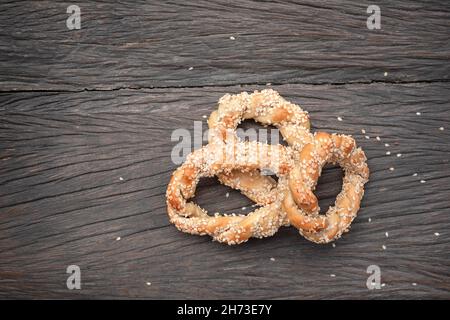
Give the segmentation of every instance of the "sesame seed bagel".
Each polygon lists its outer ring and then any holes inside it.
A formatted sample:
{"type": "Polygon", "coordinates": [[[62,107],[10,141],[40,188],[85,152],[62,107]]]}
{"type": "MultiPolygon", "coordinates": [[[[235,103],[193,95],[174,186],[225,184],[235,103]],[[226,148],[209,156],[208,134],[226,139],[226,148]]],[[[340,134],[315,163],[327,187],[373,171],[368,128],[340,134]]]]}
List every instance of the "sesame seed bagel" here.
{"type": "MultiPolygon", "coordinates": [[[[251,94],[244,92],[234,95],[226,94],[219,101],[218,109],[211,114],[208,120],[209,129],[209,143],[214,144],[227,143],[239,141],[235,130],[243,120],[252,119],[264,125],[273,125],[279,129],[283,137],[293,149],[300,149],[306,144],[312,141],[312,136],[309,130],[310,126],[308,113],[302,110],[300,106],[287,101],[277,92],[271,89],[266,89],[261,91],[255,91],[251,94]]],[[[269,176],[262,175],[257,171],[241,172],[237,170],[218,174],[219,182],[238,190],[252,200],[258,204],[265,205],[275,201],[278,193],[276,181],[269,176]]]]}
{"type": "Polygon", "coordinates": [[[356,148],[356,142],[349,136],[319,132],[314,135],[313,141],[305,146],[297,156],[296,163],[289,175],[288,186],[282,204],[284,210],[291,225],[295,226],[306,239],[318,243],[326,243],[335,240],[348,230],[351,223],[356,216],[364,193],[364,184],[368,181],[369,171],[364,153],[360,148],[356,148]],[[344,169],[343,189],[336,199],[335,205],[329,209],[325,215],[318,214],[320,210],[317,199],[313,192],[316,186],[323,167],[327,163],[337,163],[344,169]]]}
{"type": "Polygon", "coordinates": [[[356,146],[355,140],[351,136],[319,132],[311,134],[308,114],[298,106],[285,100],[274,90],[268,89],[251,93],[243,92],[236,95],[225,95],[219,101],[218,110],[214,111],[208,119],[209,131],[209,144],[189,155],[184,164],[174,172],[167,189],[167,207],[170,220],[180,231],[200,235],[210,235],[214,240],[232,245],[244,242],[252,237],[259,238],[271,236],[283,225],[294,225],[306,239],[316,243],[327,243],[337,239],[348,230],[359,209],[364,192],[364,185],[368,181],[369,171],[364,152],[356,146]],[[200,178],[217,176],[220,182],[239,191],[262,207],[246,215],[222,215],[218,213],[211,216],[196,204],[187,200],[193,197],[200,178]],[[337,163],[344,171],[342,190],[336,198],[335,204],[325,214],[321,214],[317,197],[313,194],[323,167],[326,163],[337,163]],[[288,146],[272,145],[265,143],[239,141],[236,130],[242,120],[252,119],[264,125],[273,125],[279,129],[288,146]],[[262,170],[268,170],[278,176],[278,183],[271,177],[263,174],[262,170]]]}
{"type": "MultiPolygon", "coordinates": [[[[200,235],[209,235],[218,241],[232,245],[247,241],[250,237],[261,238],[271,236],[278,230],[281,225],[286,224],[285,214],[281,207],[281,197],[279,193],[271,203],[252,212],[247,215],[221,215],[217,213],[213,216],[208,215],[207,211],[192,202],[187,202],[188,199],[193,197],[200,178],[216,176],[222,173],[229,173],[237,170],[243,173],[247,173],[267,167],[279,176],[279,183],[277,189],[280,192],[288,187],[286,178],[293,166],[293,158],[290,149],[280,145],[270,145],[253,142],[242,142],[234,144],[210,144],[190,154],[183,165],[174,172],[168,186],[166,195],[168,212],[170,220],[180,231],[200,235]]],[[[246,182],[251,187],[251,179],[246,182]]]]}

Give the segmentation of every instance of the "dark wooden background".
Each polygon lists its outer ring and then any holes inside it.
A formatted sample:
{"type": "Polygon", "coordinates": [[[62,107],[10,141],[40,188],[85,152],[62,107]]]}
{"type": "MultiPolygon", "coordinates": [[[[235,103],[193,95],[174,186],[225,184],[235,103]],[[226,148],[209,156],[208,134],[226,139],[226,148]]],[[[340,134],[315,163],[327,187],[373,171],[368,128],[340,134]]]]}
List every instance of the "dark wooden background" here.
{"type": "MultiPolygon", "coordinates": [[[[450,298],[450,102],[450,6],[448,1],[375,1],[381,8],[381,30],[367,30],[366,23],[368,1],[235,1],[76,1],[81,9],[81,30],[67,30],[66,23],[68,2],[46,1],[1,1],[0,14],[0,298],[262,298],[295,299],[450,298]],[[301,238],[293,228],[282,228],[274,237],[231,247],[212,242],[210,238],[179,233],[167,220],[164,192],[171,173],[177,166],[170,159],[172,131],[181,127],[193,131],[193,120],[204,121],[223,94],[260,89],[270,86],[310,112],[313,129],[352,134],[368,155],[371,177],[360,212],[351,229],[336,245],[316,245],[301,238]],[[81,267],[82,290],[66,289],[66,266],[74,264],[81,267]],[[384,286],[379,290],[366,289],[368,265],[379,265],[384,286]]],[[[244,196],[219,184],[213,179],[202,180],[196,200],[208,210],[233,212],[251,204],[244,196]]],[[[330,205],[340,188],[341,171],[335,167],[325,170],[318,189],[322,207],[330,205]]]]}

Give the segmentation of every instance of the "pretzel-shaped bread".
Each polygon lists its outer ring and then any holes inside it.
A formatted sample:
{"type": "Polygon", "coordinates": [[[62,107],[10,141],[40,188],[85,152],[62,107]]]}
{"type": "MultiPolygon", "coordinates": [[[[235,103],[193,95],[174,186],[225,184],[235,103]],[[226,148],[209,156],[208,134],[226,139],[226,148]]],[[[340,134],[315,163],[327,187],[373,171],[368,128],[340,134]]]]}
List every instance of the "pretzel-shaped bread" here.
{"type": "Polygon", "coordinates": [[[368,180],[369,172],[364,152],[356,146],[354,139],[349,136],[319,132],[314,135],[313,142],[306,145],[301,151],[295,165],[289,175],[289,188],[285,193],[282,206],[291,224],[295,226],[306,239],[317,243],[327,243],[338,238],[347,230],[358,212],[364,192],[364,185],[368,180]],[[318,200],[313,193],[322,169],[326,163],[338,163],[344,170],[344,177],[342,190],[336,199],[335,206],[330,208],[325,215],[319,214],[318,200]]]}
{"type": "MultiPolygon", "coordinates": [[[[312,141],[312,136],[309,131],[310,126],[308,113],[302,110],[300,106],[289,102],[282,98],[279,93],[271,89],[267,89],[260,91],[255,91],[250,94],[245,92],[235,95],[226,94],[219,101],[218,111],[213,111],[208,120],[209,130],[209,143],[233,143],[238,141],[236,129],[242,120],[252,119],[264,125],[273,125],[279,129],[283,137],[289,145],[297,149],[312,141]]],[[[230,172],[218,174],[219,181],[226,185],[239,190],[249,198],[258,204],[265,205],[275,201],[278,192],[276,181],[269,176],[264,176],[255,171],[245,172],[234,170],[230,172]]]]}
{"type": "Polygon", "coordinates": [[[293,164],[291,151],[283,146],[279,145],[272,146],[255,142],[243,142],[234,144],[224,145],[210,144],[190,154],[184,164],[174,172],[167,189],[167,204],[170,221],[181,231],[193,234],[212,236],[216,241],[232,244],[238,244],[246,241],[251,237],[261,238],[273,235],[281,225],[286,224],[285,215],[281,207],[281,199],[278,195],[275,201],[246,215],[221,215],[209,216],[207,212],[194,203],[186,201],[194,195],[196,186],[200,178],[209,177],[233,170],[240,170],[246,173],[263,168],[269,168],[280,177],[279,184],[287,187],[286,176],[292,168],[293,164]]]}
{"type": "Polygon", "coordinates": [[[249,94],[245,92],[235,95],[225,95],[219,101],[219,109],[213,112],[208,120],[209,131],[209,144],[190,154],[184,164],[173,173],[166,193],[169,218],[179,230],[193,234],[212,236],[217,241],[232,244],[238,244],[246,241],[251,237],[259,238],[271,236],[283,225],[294,225],[306,239],[318,243],[327,243],[337,239],[348,230],[360,207],[360,203],[364,193],[364,185],[368,181],[369,171],[364,152],[356,146],[355,140],[351,136],[320,132],[313,134],[309,132],[309,115],[298,106],[285,100],[275,90],[267,89],[249,94]],[[186,201],[193,197],[199,178],[217,176],[222,183],[239,190],[256,203],[264,206],[246,215],[210,215],[196,204],[186,201]],[[344,171],[342,190],[336,198],[335,204],[322,216],[314,190],[323,168],[326,163],[337,163],[344,171]],[[252,119],[265,125],[274,125],[279,129],[288,146],[266,144],[255,142],[240,142],[236,134],[236,129],[241,121],[246,119],[252,119]],[[269,169],[279,177],[278,184],[273,178],[259,174],[264,169],[269,169]]]}

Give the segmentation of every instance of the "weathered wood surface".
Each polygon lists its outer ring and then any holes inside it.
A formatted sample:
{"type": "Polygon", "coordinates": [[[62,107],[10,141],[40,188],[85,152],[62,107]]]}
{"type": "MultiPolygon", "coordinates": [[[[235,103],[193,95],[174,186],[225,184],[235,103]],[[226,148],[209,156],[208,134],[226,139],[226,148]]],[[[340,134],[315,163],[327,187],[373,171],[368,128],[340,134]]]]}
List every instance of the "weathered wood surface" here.
{"type": "MultiPolygon", "coordinates": [[[[168,223],[165,206],[165,188],[171,173],[176,167],[170,159],[172,130],[179,128],[193,129],[193,120],[206,121],[202,117],[214,109],[218,98],[225,93],[264,88],[255,86],[78,92],[34,92],[4,93],[0,95],[0,195],[0,297],[50,298],[101,297],[190,298],[450,298],[450,222],[449,213],[450,170],[449,83],[422,83],[405,85],[394,84],[348,85],[281,85],[274,88],[309,111],[314,129],[353,134],[368,156],[371,176],[360,213],[349,233],[336,243],[336,247],[315,245],[305,240],[292,228],[283,228],[274,237],[231,247],[213,242],[208,238],[181,233],[168,223]],[[66,288],[66,267],[72,264],[80,265],[82,273],[82,289],[71,291],[66,288]],[[384,287],[380,290],[368,290],[366,268],[374,264],[380,266],[384,287]],[[365,139],[360,129],[365,129],[370,139],[365,139]]],[[[202,181],[196,200],[207,209],[231,212],[251,203],[246,198],[212,180],[202,181]]],[[[327,169],[321,179],[318,193],[322,204],[330,204],[340,188],[340,169],[327,169]]]]}
{"type": "Polygon", "coordinates": [[[448,79],[450,72],[450,5],[448,1],[376,1],[382,12],[381,30],[368,30],[366,26],[367,8],[374,1],[328,1],[318,0],[273,2],[247,1],[179,1],[76,1],[81,10],[81,30],[69,31],[66,26],[68,2],[50,1],[2,1],[0,11],[0,89],[5,90],[65,90],[199,86],[246,84],[325,83],[371,82],[376,81],[403,82],[428,81],[448,79]]]}
{"type": "MultiPolygon", "coordinates": [[[[68,1],[1,1],[0,6],[0,298],[282,298],[297,299],[324,298],[429,298],[450,299],[450,161],[450,82],[450,4],[446,1],[376,1],[382,12],[382,30],[367,30],[366,23],[368,2],[314,0],[298,2],[208,1],[107,1],[77,2],[82,11],[82,30],[68,31],[66,25],[68,1]],[[309,111],[314,129],[353,134],[368,156],[371,176],[360,213],[350,232],[333,246],[317,246],[301,238],[293,228],[282,228],[274,237],[231,247],[211,242],[209,238],[181,234],[167,220],[164,192],[171,172],[177,167],[169,157],[175,142],[170,139],[174,129],[185,128],[192,132],[194,120],[204,121],[222,94],[263,88],[270,82],[274,88],[309,111]],[[366,289],[367,266],[380,265],[384,287],[378,291],[366,289]],[[67,265],[80,265],[82,274],[82,290],[66,289],[67,265]]],[[[210,179],[201,182],[196,201],[211,211],[233,212],[251,204],[246,198],[210,179]]],[[[325,170],[317,192],[323,208],[331,204],[340,187],[341,171],[335,168],[325,170]]]]}

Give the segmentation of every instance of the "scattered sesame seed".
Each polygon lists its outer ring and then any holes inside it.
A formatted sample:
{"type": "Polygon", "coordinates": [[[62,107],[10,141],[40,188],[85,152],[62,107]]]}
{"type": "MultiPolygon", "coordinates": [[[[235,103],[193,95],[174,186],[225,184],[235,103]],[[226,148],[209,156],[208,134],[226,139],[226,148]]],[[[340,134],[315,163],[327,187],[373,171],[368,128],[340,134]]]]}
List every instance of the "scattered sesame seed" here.
{"type": "Polygon", "coordinates": [[[365,134],[366,132],[366,130],[365,129],[361,129],[362,134],[365,134]]]}
{"type": "Polygon", "coordinates": [[[440,131],[444,131],[444,127],[440,127],[439,129],[440,131]]]}
{"type": "Polygon", "coordinates": [[[116,238],[116,241],[122,240],[121,239],[120,235],[119,237],[116,238]]]}
{"type": "Polygon", "coordinates": [[[385,250],[388,248],[384,245],[382,245],[382,249],[385,250]]]}
{"type": "Polygon", "coordinates": [[[388,151],[387,150],[386,155],[391,155],[391,153],[392,152],[388,151]]]}
{"type": "Polygon", "coordinates": [[[389,237],[389,233],[387,232],[385,232],[385,236],[388,237],[389,237]]]}
{"type": "Polygon", "coordinates": [[[271,256],[270,261],[275,261],[276,259],[272,257],[271,256]]]}
{"type": "Polygon", "coordinates": [[[401,157],[402,155],[403,154],[399,153],[398,152],[397,157],[401,157]]]}
{"type": "Polygon", "coordinates": [[[334,243],[332,243],[332,247],[335,248],[336,246],[336,244],[334,243]]]}
{"type": "Polygon", "coordinates": [[[266,86],[269,86],[273,85],[269,82],[270,83],[266,83],[266,86]]]}
{"type": "Polygon", "coordinates": [[[344,120],[340,117],[337,117],[338,122],[339,121],[340,121],[344,120]]]}
{"type": "Polygon", "coordinates": [[[124,180],[123,177],[119,177],[119,180],[122,181],[124,180]]]}
{"type": "Polygon", "coordinates": [[[388,147],[391,146],[387,143],[385,143],[385,147],[388,147]]]}
{"type": "Polygon", "coordinates": [[[416,173],[414,173],[413,176],[415,177],[419,174],[416,173]]]}
{"type": "Polygon", "coordinates": [[[412,283],[413,286],[417,286],[417,283],[412,283]]]}
{"type": "Polygon", "coordinates": [[[426,180],[420,180],[420,183],[426,183],[426,180]]]}
{"type": "Polygon", "coordinates": [[[228,198],[230,194],[229,193],[228,191],[225,195],[226,198],[228,198]]]}
{"type": "Polygon", "coordinates": [[[416,112],[416,115],[419,116],[421,115],[421,112],[416,112]]]}
{"type": "Polygon", "coordinates": [[[336,275],[334,274],[330,274],[330,277],[336,277],[336,275]]]}
{"type": "Polygon", "coordinates": [[[371,218],[368,218],[368,219],[369,224],[372,220],[371,218]]]}
{"type": "Polygon", "coordinates": [[[194,67],[189,67],[188,70],[190,71],[194,69],[194,67]]]}
{"type": "Polygon", "coordinates": [[[382,282],[381,287],[385,287],[385,285],[387,284],[383,283],[382,282]]]}
{"type": "Polygon", "coordinates": [[[235,40],[235,37],[234,36],[230,36],[230,40],[235,40]]]}
{"type": "Polygon", "coordinates": [[[440,233],[436,232],[433,234],[436,236],[440,236],[440,233]]]}
{"type": "Polygon", "coordinates": [[[205,119],[207,118],[207,115],[205,115],[201,116],[205,119]]]}
{"type": "Polygon", "coordinates": [[[379,141],[381,141],[381,138],[378,136],[376,136],[376,140],[379,141]]]}
{"type": "Polygon", "coordinates": [[[370,139],[370,137],[366,135],[365,138],[366,139],[370,139]]]}
{"type": "Polygon", "coordinates": [[[146,282],[146,285],[149,286],[151,285],[151,282],[146,282]]]}
{"type": "Polygon", "coordinates": [[[390,171],[394,171],[396,169],[394,167],[390,167],[389,169],[390,171]]]}
{"type": "Polygon", "coordinates": [[[385,78],[388,74],[388,72],[384,72],[384,73],[385,78]]]}
{"type": "Polygon", "coordinates": [[[245,206],[240,209],[242,210],[246,210],[246,207],[245,206]]]}

